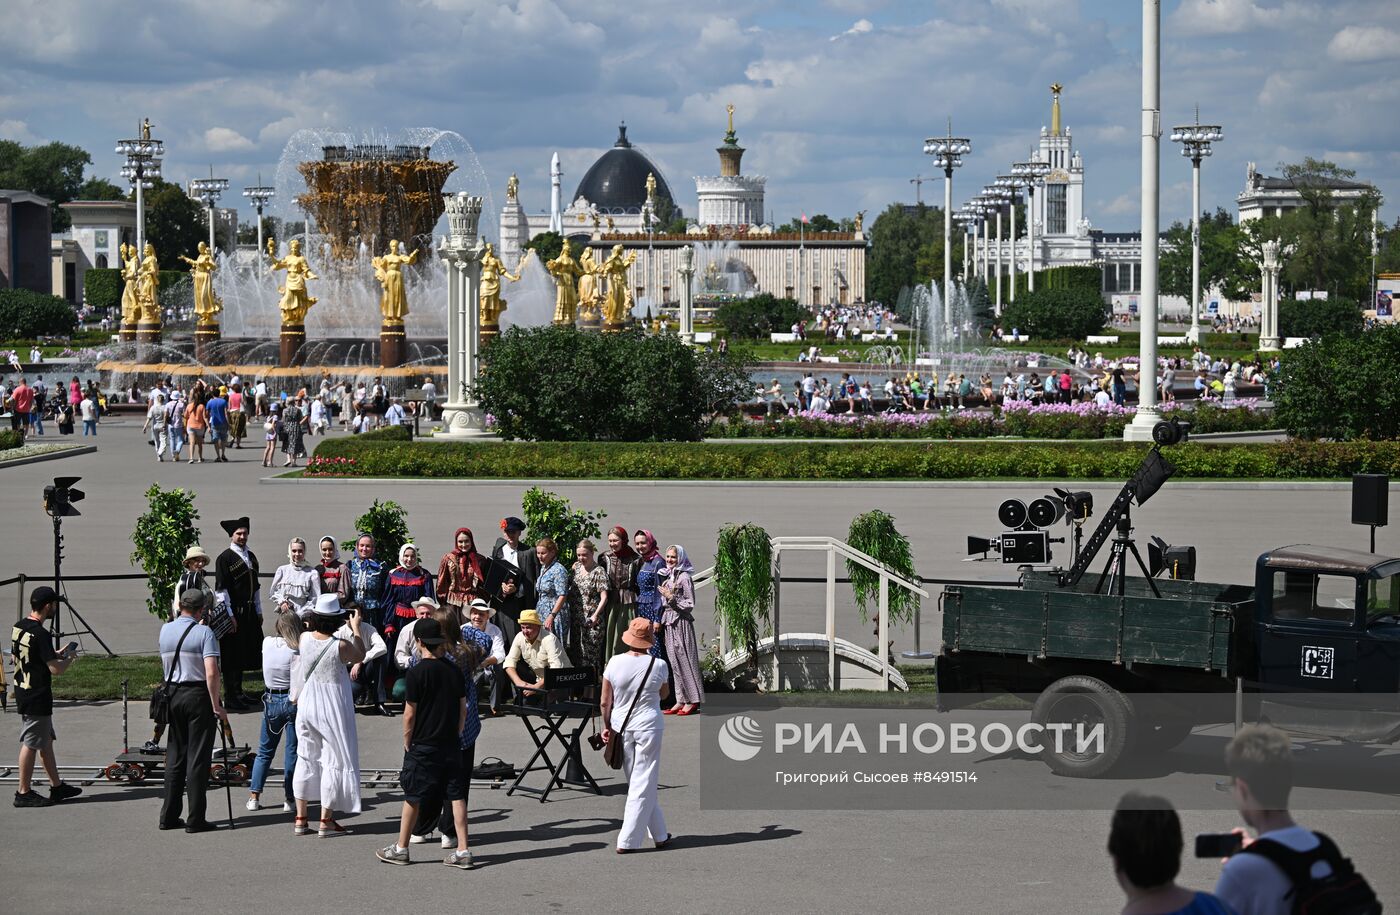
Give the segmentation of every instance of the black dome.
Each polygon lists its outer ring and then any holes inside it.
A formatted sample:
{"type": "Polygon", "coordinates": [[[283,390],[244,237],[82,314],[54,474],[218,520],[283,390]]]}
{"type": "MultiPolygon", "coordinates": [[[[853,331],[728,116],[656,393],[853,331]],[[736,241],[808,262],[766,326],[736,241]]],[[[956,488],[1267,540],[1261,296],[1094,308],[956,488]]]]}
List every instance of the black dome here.
{"type": "Polygon", "coordinates": [[[573,199],[584,197],[604,213],[639,213],[646,200],[646,181],[648,173],[655,175],[657,187],[656,198],[668,201],[674,206],[674,200],[667,184],[659,169],[641,152],[633,147],[626,137],[626,128],[624,124],[619,126],[619,136],[615,146],[603,154],[587,171],[578,186],[573,199]]]}

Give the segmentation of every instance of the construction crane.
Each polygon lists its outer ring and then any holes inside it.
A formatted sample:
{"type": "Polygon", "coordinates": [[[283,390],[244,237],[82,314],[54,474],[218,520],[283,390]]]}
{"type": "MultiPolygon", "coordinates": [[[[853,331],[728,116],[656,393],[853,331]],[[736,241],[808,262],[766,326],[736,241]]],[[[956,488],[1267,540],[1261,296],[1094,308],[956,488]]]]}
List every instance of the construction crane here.
{"type": "Polygon", "coordinates": [[[922,205],[921,194],[921,186],[923,182],[934,180],[917,174],[914,178],[909,179],[910,183],[915,185],[916,189],[916,205],[922,205]]]}

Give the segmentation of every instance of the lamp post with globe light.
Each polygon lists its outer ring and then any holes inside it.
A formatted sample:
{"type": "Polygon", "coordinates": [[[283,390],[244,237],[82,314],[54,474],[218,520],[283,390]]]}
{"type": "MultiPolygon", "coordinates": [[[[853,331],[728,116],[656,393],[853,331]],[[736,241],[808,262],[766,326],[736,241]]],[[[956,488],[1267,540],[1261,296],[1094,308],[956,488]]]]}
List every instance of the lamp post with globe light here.
{"type": "Polygon", "coordinates": [[[995,252],[995,290],[994,303],[996,315],[1000,316],[1002,310],[1002,209],[1010,195],[1009,190],[993,184],[984,187],[982,196],[995,211],[996,223],[995,252]]]}
{"type": "Polygon", "coordinates": [[[260,277],[263,273],[263,214],[264,208],[275,196],[275,187],[262,185],[259,172],[257,185],[245,187],[242,192],[244,197],[249,199],[253,206],[257,215],[257,272],[260,277]]]}
{"type": "Polygon", "coordinates": [[[206,206],[209,229],[209,246],[211,257],[215,252],[215,207],[223,192],[228,189],[229,183],[228,179],[214,177],[211,164],[209,178],[192,179],[191,186],[195,197],[206,206]]]}
{"type": "Polygon", "coordinates": [[[948,119],[948,136],[925,139],[924,152],[933,157],[935,166],[944,170],[945,188],[943,214],[944,218],[944,281],[943,302],[945,327],[951,319],[952,270],[951,266],[952,180],[954,169],[962,165],[962,157],[971,151],[971,139],[951,136],[951,118],[948,119]]]}
{"type": "Polygon", "coordinates": [[[1013,164],[1012,172],[1021,182],[1021,186],[1026,187],[1028,198],[1026,219],[1027,223],[1029,256],[1028,261],[1028,291],[1035,291],[1036,254],[1035,230],[1036,218],[1034,201],[1036,188],[1044,185],[1045,177],[1051,171],[1048,163],[1035,160],[1031,161],[1013,164]]]}
{"type": "Polygon", "coordinates": [[[970,200],[979,215],[980,239],[980,261],[977,265],[979,277],[986,286],[990,280],[989,263],[990,254],[989,249],[990,215],[992,211],[993,201],[980,195],[970,200]]]}
{"type": "Polygon", "coordinates": [[[1002,189],[1005,193],[1010,215],[1010,249],[1009,302],[1014,303],[1016,294],[1017,252],[1016,209],[1019,201],[1020,177],[1013,175],[1002,175],[995,178],[995,184],[1002,189]]]}
{"type": "Polygon", "coordinates": [[[1200,328],[1200,221],[1201,212],[1200,191],[1200,173],[1202,158],[1212,156],[1212,143],[1223,139],[1223,128],[1217,125],[1200,125],[1199,120],[1199,107],[1196,108],[1195,124],[1174,127],[1169,139],[1182,144],[1182,155],[1192,160],[1193,180],[1191,237],[1192,241],[1192,269],[1191,326],[1188,338],[1193,343],[1199,342],[1200,328]]]}
{"type": "MultiPolygon", "coordinates": [[[[131,183],[135,191],[136,211],[136,250],[138,259],[144,250],[145,230],[144,191],[153,188],[154,181],[161,178],[161,159],[163,152],[163,141],[151,138],[151,125],[147,118],[140,125],[137,138],[118,140],[114,152],[127,158],[119,173],[131,183]]],[[[119,329],[120,339],[125,342],[135,341],[137,337],[137,322],[124,319],[119,329]]]]}

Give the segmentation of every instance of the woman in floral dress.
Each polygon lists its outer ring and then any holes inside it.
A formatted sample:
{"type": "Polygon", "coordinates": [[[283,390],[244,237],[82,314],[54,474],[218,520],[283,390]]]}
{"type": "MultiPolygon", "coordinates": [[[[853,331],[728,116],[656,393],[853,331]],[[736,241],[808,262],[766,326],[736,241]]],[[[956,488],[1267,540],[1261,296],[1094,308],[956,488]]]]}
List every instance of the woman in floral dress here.
{"type": "MultiPolygon", "coordinates": [[[[639,555],[640,563],[637,574],[637,595],[636,616],[644,618],[651,622],[658,635],[661,621],[662,599],[659,588],[666,564],[658,549],[656,539],[649,530],[639,529],[634,536],[634,547],[639,555]]],[[[665,657],[658,638],[649,650],[653,656],[665,657]]]]}
{"type": "Polygon", "coordinates": [[[567,599],[569,588],[569,576],[563,565],[558,562],[558,545],[550,538],[546,537],[536,541],[535,550],[541,571],[536,583],[536,611],[544,622],[545,628],[552,632],[572,658],[577,655],[577,627],[573,626],[567,599]]]}
{"type": "Polygon", "coordinates": [[[577,666],[587,666],[601,672],[607,659],[604,652],[611,606],[607,570],[597,561],[595,544],[590,539],[582,539],[575,549],[576,562],[572,566],[572,614],[580,641],[580,655],[577,666]]]}

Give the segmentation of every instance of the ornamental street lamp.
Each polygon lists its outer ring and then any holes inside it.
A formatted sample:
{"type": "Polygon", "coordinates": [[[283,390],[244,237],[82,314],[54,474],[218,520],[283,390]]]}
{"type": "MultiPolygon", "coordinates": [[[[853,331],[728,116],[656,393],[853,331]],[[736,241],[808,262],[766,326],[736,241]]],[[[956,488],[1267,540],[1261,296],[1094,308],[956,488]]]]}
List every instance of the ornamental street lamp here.
{"type": "Polygon", "coordinates": [[[992,184],[983,188],[983,195],[994,209],[996,221],[995,256],[995,295],[994,302],[996,315],[1000,316],[1002,311],[1002,209],[1007,199],[1010,195],[1007,189],[992,184]]]}
{"type": "Polygon", "coordinates": [[[1006,192],[1010,213],[1010,272],[1009,301],[1014,303],[1016,293],[1017,253],[1016,210],[1019,197],[1020,181],[1019,177],[1014,175],[1003,175],[996,178],[995,183],[1006,192]]]}
{"type": "Polygon", "coordinates": [[[1199,120],[1199,107],[1197,106],[1195,124],[1174,127],[1169,139],[1182,144],[1182,155],[1191,159],[1193,172],[1192,217],[1192,263],[1191,326],[1189,338],[1193,343],[1199,342],[1200,326],[1200,217],[1201,213],[1200,190],[1200,170],[1202,159],[1212,155],[1212,143],[1223,139],[1223,128],[1217,125],[1200,125],[1199,120]]]}
{"type": "Polygon", "coordinates": [[[1124,428],[1124,439],[1128,441],[1149,441],[1160,415],[1157,405],[1157,326],[1159,307],[1159,281],[1160,125],[1160,63],[1161,57],[1160,0],[1142,0],[1142,70],[1140,167],[1141,275],[1138,404],[1133,421],[1124,428]]]}
{"type": "Polygon", "coordinates": [[[271,186],[262,186],[259,172],[257,185],[244,188],[242,193],[253,205],[257,215],[257,245],[258,249],[256,260],[259,276],[263,275],[263,214],[264,208],[275,196],[275,189],[271,186]]]}
{"type": "Polygon", "coordinates": [[[971,139],[953,137],[951,131],[951,118],[948,118],[948,136],[925,139],[924,152],[933,157],[934,165],[943,170],[945,176],[944,213],[944,285],[943,302],[945,327],[951,322],[952,269],[951,264],[952,178],[954,169],[962,165],[962,157],[971,151],[971,139]]]}
{"type": "Polygon", "coordinates": [[[143,191],[152,189],[154,181],[161,178],[161,158],[163,154],[163,141],[151,138],[151,125],[147,117],[140,126],[138,138],[117,141],[115,152],[127,158],[120,174],[134,186],[137,209],[136,244],[138,252],[143,251],[145,242],[145,220],[143,191]]]}
{"type": "Polygon", "coordinates": [[[193,179],[190,184],[196,198],[206,205],[209,225],[209,248],[212,256],[215,250],[215,216],[214,207],[229,184],[227,179],[214,177],[211,164],[209,178],[193,179]]]}
{"type": "Polygon", "coordinates": [[[990,215],[993,209],[994,202],[987,197],[979,195],[971,200],[979,215],[979,226],[981,230],[980,250],[981,254],[978,273],[984,284],[988,284],[990,278],[989,263],[989,249],[990,215]]]}
{"type": "Polygon", "coordinates": [[[1033,160],[1027,162],[1017,163],[1012,166],[1012,173],[1020,179],[1028,194],[1027,219],[1029,257],[1028,276],[1028,291],[1035,291],[1036,252],[1035,231],[1036,217],[1034,201],[1036,188],[1044,185],[1045,179],[1051,169],[1048,163],[1033,160]]]}

